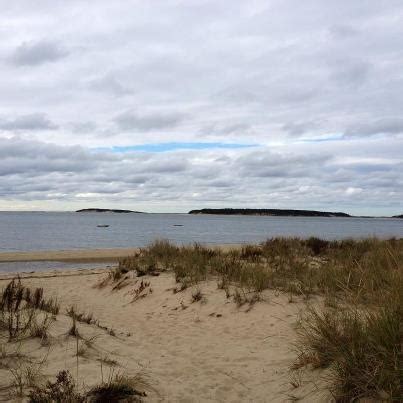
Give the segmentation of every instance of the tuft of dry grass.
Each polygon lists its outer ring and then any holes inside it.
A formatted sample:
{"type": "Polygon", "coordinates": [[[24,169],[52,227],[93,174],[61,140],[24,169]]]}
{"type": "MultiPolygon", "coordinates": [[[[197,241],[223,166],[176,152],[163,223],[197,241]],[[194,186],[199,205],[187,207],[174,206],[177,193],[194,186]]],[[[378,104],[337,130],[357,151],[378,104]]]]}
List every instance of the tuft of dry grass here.
{"type": "Polygon", "coordinates": [[[74,317],[78,322],[85,323],[91,325],[97,325],[99,321],[95,319],[93,313],[91,312],[79,312],[76,306],[72,305],[70,307],[66,309],[66,314],[71,317],[73,318],[74,317]]]}
{"type": "Polygon", "coordinates": [[[77,324],[77,320],[75,316],[72,316],[72,322],[71,326],[68,331],[67,334],[69,336],[71,336],[77,338],[77,339],[82,337],[81,336],[78,330],[77,324]]]}
{"type": "Polygon", "coordinates": [[[148,395],[142,389],[148,384],[141,375],[140,373],[135,376],[131,377],[124,374],[118,373],[115,374],[112,370],[108,379],[100,384],[91,388],[87,395],[89,397],[89,401],[94,402],[116,402],[121,401],[142,402],[144,397],[148,395]]]}
{"type": "Polygon", "coordinates": [[[310,365],[314,367],[329,368],[328,379],[332,391],[337,401],[355,401],[362,398],[384,399],[390,401],[397,401],[401,396],[402,367],[401,354],[401,346],[402,342],[401,325],[403,321],[401,306],[392,304],[377,310],[361,309],[351,307],[338,311],[331,309],[320,311],[311,309],[308,315],[304,318],[300,327],[299,357],[293,368],[310,365]]]}
{"type": "MultiPolygon", "coordinates": [[[[59,304],[55,298],[45,299],[43,295],[43,288],[37,288],[32,290],[22,284],[19,277],[10,281],[2,291],[0,297],[0,328],[7,331],[10,340],[20,337],[30,332],[36,333],[40,330],[36,319],[39,310],[53,315],[57,315],[59,311],[59,304]]],[[[51,321],[49,319],[42,323],[42,331],[51,321]]]]}
{"type": "Polygon", "coordinates": [[[63,370],[58,373],[54,382],[49,381],[43,386],[34,386],[29,394],[29,402],[32,403],[65,402],[74,403],[82,403],[86,401],[86,397],[78,392],[77,392],[74,380],[69,371],[63,370]]]}
{"type": "Polygon", "coordinates": [[[192,293],[191,298],[191,303],[199,302],[205,302],[206,300],[204,295],[202,291],[198,286],[192,293]]]}

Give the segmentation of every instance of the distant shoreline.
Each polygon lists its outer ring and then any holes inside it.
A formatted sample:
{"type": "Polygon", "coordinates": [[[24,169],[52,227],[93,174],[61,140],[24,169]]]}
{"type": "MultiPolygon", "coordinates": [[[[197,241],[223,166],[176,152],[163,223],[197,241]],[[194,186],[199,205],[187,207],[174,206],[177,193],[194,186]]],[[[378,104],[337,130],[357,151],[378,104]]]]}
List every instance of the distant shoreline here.
{"type": "Polygon", "coordinates": [[[113,209],[95,208],[85,208],[87,209],[82,209],[74,211],[77,213],[110,213],[108,212],[115,213],[129,213],[144,214],[144,212],[128,210],[120,209],[113,209]]]}
{"type": "Polygon", "coordinates": [[[330,212],[310,210],[277,209],[247,209],[249,208],[241,209],[223,208],[221,209],[208,209],[192,210],[187,214],[206,214],[229,215],[241,215],[264,216],[278,216],[285,217],[283,216],[298,217],[339,217],[348,218],[353,216],[346,213],[340,212],[330,212]]]}

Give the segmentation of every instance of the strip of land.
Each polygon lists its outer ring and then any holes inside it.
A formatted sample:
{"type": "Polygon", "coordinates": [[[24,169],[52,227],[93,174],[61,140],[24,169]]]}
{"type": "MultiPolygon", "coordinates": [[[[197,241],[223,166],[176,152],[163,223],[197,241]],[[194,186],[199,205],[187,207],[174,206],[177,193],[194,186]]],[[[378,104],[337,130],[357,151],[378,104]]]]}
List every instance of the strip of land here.
{"type": "Polygon", "coordinates": [[[226,215],[244,215],[267,216],[273,216],[316,217],[351,217],[349,214],[341,212],[330,212],[310,210],[277,209],[252,209],[248,208],[242,209],[234,209],[230,208],[212,209],[207,208],[205,209],[196,210],[192,210],[187,214],[203,214],[226,215]]]}
{"type": "MultiPolygon", "coordinates": [[[[45,261],[81,263],[101,263],[105,262],[107,263],[116,262],[121,259],[139,252],[140,248],[136,247],[131,248],[117,248],[95,249],[83,249],[61,250],[54,250],[14,252],[0,252],[0,263],[15,262],[36,262],[45,261]]],[[[232,248],[238,248],[242,246],[239,244],[220,244],[211,246],[225,251],[232,248]]]]}
{"type": "Polygon", "coordinates": [[[100,249],[66,250],[40,251],[14,252],[4,252],[0,253],[0,262],[23,262],[46,261],[69,262],[79,262],[83,263],[90,262],[114,262],[124,257],[135,254],[140,248],[116,248],[114,249],[100,249]]]}

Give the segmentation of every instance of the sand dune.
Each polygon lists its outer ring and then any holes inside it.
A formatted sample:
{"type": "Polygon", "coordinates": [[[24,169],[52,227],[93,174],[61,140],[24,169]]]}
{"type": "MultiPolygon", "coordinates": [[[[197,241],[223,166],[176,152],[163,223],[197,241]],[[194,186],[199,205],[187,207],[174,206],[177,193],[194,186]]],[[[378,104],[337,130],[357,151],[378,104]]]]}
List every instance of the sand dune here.
{"type": "MultiPolygon", "coordinates": [[[[25,348],[34,350],[38,359],[46,353],[48,357],[44,370],[45,375],[55,375],[59,370],[67,368],[76,376],[75,339],[64,336],[72,319],[64,315],[66,307],[74,303],[80,311],[91,311],[103,327],[113,330],[114,336],[94,325],[79,324],[79,331],[91,338],[96,336],[93,344],[79,360],[78,377],[80,386],[101,382],[100,358],[108,356],[119,363],[119,369],[133,375],[139,371],[147,375],[149,382],[147,401],[192,402],[216,401],[221,402],[284,402],[297,397],[305,401],[328,401],[328,396],[317,390],[317,385],[312,381],[318,376],[313,372],[290,384],[289,367],[296,358],[292,346],[296,338],[295,325],[301,310],[305,310],[305,304],[301,301],[290,303],[287,296],[270,291],[263,293],[264,300],[251,307],[247,306],[239,308],[231,301],[227,299],[223,290],[218,290],[215,281],[204,282],[199,286],[204,296],[203,301],[191,303],[193,288],[174,294],[172,289],[176,285],[171,273],[163,273],[157,277],[130,278],[122,289],[113,290],[111,284],[99,289],[97,285],[106,275],[102,270],[72,271],[39,273],[22,276],[24,284],[36,287],[44,287],[46,295],[57,295],[63,307],[51,331],[53,338],[49,347],[42,347],[32,340],[25,348]],[[149,282],[143,297],[133,301],[141,280],[149,282]],[[295,382],[302,384],[295,388],[295,382]]],[[[10,381],[10,374],[4,369],[0,368],[2,388],[10,381]]],[[[4,286],[11,275],[1,277],[0,287],[4,286]]],[[[3,388],[2,397],[7,398],[9,390],[3,388]]],[[[104,365],[103,372],[108,371],[104,365]]]]}

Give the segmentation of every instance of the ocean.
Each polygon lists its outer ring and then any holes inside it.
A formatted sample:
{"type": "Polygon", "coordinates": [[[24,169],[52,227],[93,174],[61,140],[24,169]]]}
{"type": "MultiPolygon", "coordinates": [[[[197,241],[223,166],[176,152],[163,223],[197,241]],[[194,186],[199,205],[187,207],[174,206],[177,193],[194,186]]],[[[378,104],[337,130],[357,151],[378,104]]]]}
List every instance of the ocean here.
{"type": "Polygon", "coordinates": [[[53,212],[0,212],[0,251],[19,251],[134,247],[143,246],[158,238],[163,238],[180,244],[197,242],[215,244],[247,243],[258,242],[276,236],[319,237],[327,239],[359,238],[376,236],[380,238],[403,237],[403,220],[390,218],[342,218],[296,217],[242,216],[169,214],[137,214],[53,212]],[[98,227],[98,225],[110,225],[107,227],[98,227]]]}

